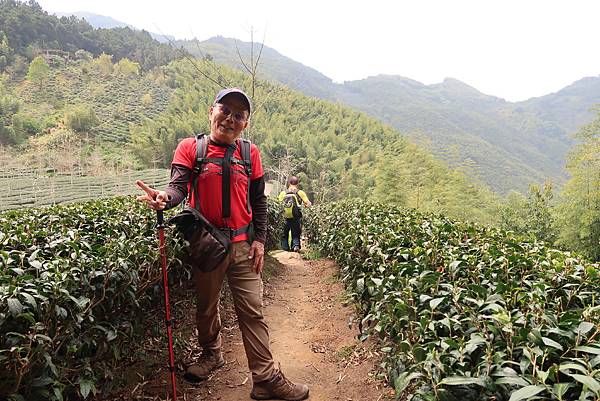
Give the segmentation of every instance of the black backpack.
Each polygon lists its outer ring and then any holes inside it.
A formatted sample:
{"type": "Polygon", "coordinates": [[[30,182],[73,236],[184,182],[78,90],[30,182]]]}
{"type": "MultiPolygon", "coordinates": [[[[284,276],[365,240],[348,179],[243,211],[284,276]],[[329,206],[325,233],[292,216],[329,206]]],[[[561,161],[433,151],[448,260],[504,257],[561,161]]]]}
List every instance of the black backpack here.
{"type": "MultiPolygon", "coordinates": [[[[231,171],[230,166],[235,163],[244,167],[244,173],[248,178],[246,205],[248,213],[251,213],[250,196],[250,183],[252,171],[251,154],[251,141],[241,138],[237,139],[235,145],[229,145],[223,158],[206,158],[210,136],[203,134],[196,135],[196,158],[195,165],[192,171],[194,178],[192,182],[192,190],[194,191],[197,204],[199,204],[199,195],[197,192],[197,181],[199,176],[202,172],[203,165],[207,163],[219,164],[222,168],[222,214],[224,218],[230,217],[231,211],[230,177],[231,171]],[[233,157],[233,153],[239,146],[242,160],[233,157]]],[[[251,222],[250,224],[232,232],[232,237],[250,230],[251,222]]]]}
{"type": "Polygon", "coordinates": [[[297,193],[297,189],[291,189],[293,190],[288,189],[282,201],[284,218],[289,219],[296,219],[301,217],[301,212],[300,207],[301,201],[299,196],[297,193]]]}

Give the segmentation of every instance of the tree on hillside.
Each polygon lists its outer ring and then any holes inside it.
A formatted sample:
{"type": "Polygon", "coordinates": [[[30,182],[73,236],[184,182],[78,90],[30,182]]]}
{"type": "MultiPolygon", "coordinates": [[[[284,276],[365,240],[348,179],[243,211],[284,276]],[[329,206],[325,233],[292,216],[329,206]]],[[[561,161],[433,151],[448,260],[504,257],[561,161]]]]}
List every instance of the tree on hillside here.
{"type": "Polygon", "coordinates": [[[76,132],[87,132],[99,123],[99,120],[94,111],[92,107],[88,105],[77,105],[68,110],[65,114],[64,119],[65,125],[70,129],[76,132]]]}
{"type": "Polygon", "coordinates": [[[4,72],[5,68],[9,63],[11,58],[12,50],[9,45],[7,36],[4,32],[0,30],[0,73],[4,72]]]}
{"type": "Polygon", "coordinates": [[[8,75],[14,78],[17,77],[21,77],[25,75],[28,70],[29,64],[26,58],[20,55],[15,55],[13,61],[13,62],[6,67],[5,70],[8,75]]]}
{"type": "Polygon", "coordinates": [[[554,206],[552,202],[554,196],[553,191],[552,184],[548,182],[542,186],[535,184],[530,184],[527,196],[521,194],[513,191],[507,195],[505,202],[500,209],[500,226],[504,229],[528,236],[533,239],[541,240],[553,244],[557,238],[557,232],[555,224],[555,215],[554,206]]]}
{"type": "MultiPolygon", "coordinates": [[[[244,88],[252,100],[253,106],[251,113],[250,120],[253,120],[257,112],[262,109],[263,105],[272,95],[271,91],[277,91],[278,87],[274,86],[269,86],[269,91],[263,93],[259,92],[260,81],[258,79],[258,73],[262,54],[264,47],[264,36],[260,45],[254,41],[254,29],[250,28],[250,44],[249,53],[247,57],[243,55],[238,45],[237,41],[234,40],[238,59],[246,78],[241,82],[230,82],[222,71],[220,66],[212,61],[212,56],[203,52],[200,48],[198,41],[195,41],[197,53],[201,56],[199,59],[193,59],[186,54],[185,56],[202,76],[222,87],[238,86],[244,88]],[[209,71],[200,67],[207,66],[209,71]],[[260,98],[259,93],[263,98],[260,98]]],[[[253,141],[253,124],[250,124],[243,135],[247,138],[253,141]]]]}
{"type": "Polygon", "coordinates": [[[111,75],[113,73],[114,67],[112,61],[113,56],[103,53],[99,56],[93,60],[92,64],[94,69],[104,77],[111,75]]]}
{"type": "Polygon", "coordinates": [[[82,60],[86,62],[89,62],[93,60],[93,56],[92,53],[82,49],[80,49],[76,51],[75,50],[74,55],[77,60],[82,60]]]}
{"type": "Polygon", "coordinates": [[[132,144],[132,152],[144,165],[154,168],[169,168],[172,157],[179,141],[193,133],[189,126],[185,128],[172,125],[167,128],[164,124],[156,128],[150,121],[146,121],[145,126],[132,128],[131,132],[132,144]]]}
{"type": "Polygon", "coordinates": [[[284,189],[287,179],[291,176],[297,174],[303,162],[293,155],[293,151],[290,147],[279,144],[279,146],[272,147],[268,146],[263,146],[264,152],[268,153],[270,158],[274,161],[276,161],[276,165],[272,163],[265,167],[266,172],[270,178],[276,180],[284,189]]]}
{"type": "Polygon", "coordinates": [[[559,221],[560,233],[559,242],[567,247],[581,252],[596,261],[600,260],[600,107],[597,107],[597,115],[594,121],[580,130],[576,137],[584,142],[575,147],[569,157],[568,170],[572,177],[565,185],[562,194],[562,201],[559,206],[559,221]]]}
{"type": "Polygon", "coordinates": [[[254,34],[254,30],[252,28],[250,31],[250,52],[249,59],[245,60],[241,53],[236,40],[236,49],[240,62],[243,66],[245,71],[249,76],[251,81],[250,88],[250,95],[252,99],[255,99],[257,93],[256,89],[258,82],[258,68],[260,64],[260,61],[264,47],[264,37],[257,50],[255,50],[254,34]]]}
{"type": "Polygon", "coordinates": [[[129,77],[138,76],[140,73],[140,67],[139,63],[133,62],[127,58],[124,58],[114,65],[114,72],[118,74],[122,75],[128,78],[129,77]]]}
{"type": "Polygon", "coordinates": [[[554,217],[554,206],[552,202],[553,198],[553,185],[548,181],[543,187],[533,184],[529,186],[528,201],[528,216],[525,227],[528,233],[540,240],[553,244],[557,238],[557,234],[555,230],[554,217]]]}
{"type": "Polygon", "coordinates": [[[145,93],[140,99],[141,104],[146,107],[148,107],[152,105],[153,101],[154,101],[152,96],[151,93],[145,93]]]}
{"type": "Polygon", "coordinates": [[[0,79],[0,144],[7,145],[16,144],[18,141],[12,123],[13,118],[19,110],[19,103],[17,99],[5,89],[4,84],[2,79],[0,79]]]}
{"type": "Polygon", "coordinates": [[[38,89],[42,89],[43,85],[48,78],[50,74],[50,68],[42,56],[38,56],[33,59],[29,66],[27,77],[29,80],[38,86],[38,89]]]}

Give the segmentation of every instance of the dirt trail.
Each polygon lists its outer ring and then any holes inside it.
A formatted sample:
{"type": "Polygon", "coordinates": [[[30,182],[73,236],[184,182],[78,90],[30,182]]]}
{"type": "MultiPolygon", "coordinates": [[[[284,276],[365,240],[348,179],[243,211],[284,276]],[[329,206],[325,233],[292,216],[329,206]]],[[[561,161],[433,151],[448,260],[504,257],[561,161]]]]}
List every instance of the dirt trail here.
{"type": "MultiPolygon", "coordinates": [[[[348,324],[352,311],[350,307],[343,306],[343,286],[336,280],[337,268],[333,262],[328,260],[303,260],[298,253],[276,252],[273,256],[281,263],[276,272],[266,283],[264,297],[266,319],[270,329],[271,345],[274,358],[288,379],[305,383],[310,387],[310,401],[379,401],[393,399],[393,391],[375,378],[375,369],[380,360],[375,348],[359,343],[355,338],[357,332],[355,327],[351,329],[348,324]]],[[[185,382],[178,373],[178,399],[190,401],[233,401],[250,400],[252,385],[240,334],[233,311],[228,308],[222,312],[225,360],[225,366],[219,369],[206,381],[196,385],[185,382]]],[[[128,395],[129,399],[152,400],[164,399],[165,389],[169,387],[168,375],[162,365],[157,365],[158,370],[146,374],[142,384],[127,393],[121,393],[121,397],[128,395]]],[[[198,354],[191,345],[189,355],[198,354]]],[[[188,344],[193,344],[195,336],[191,335],[188,344]]],[[[192,316],[194,311],[189,309],[185,315],[192,316]]],[[[182,324],[193,324],[190,320],[182,324]]]]}

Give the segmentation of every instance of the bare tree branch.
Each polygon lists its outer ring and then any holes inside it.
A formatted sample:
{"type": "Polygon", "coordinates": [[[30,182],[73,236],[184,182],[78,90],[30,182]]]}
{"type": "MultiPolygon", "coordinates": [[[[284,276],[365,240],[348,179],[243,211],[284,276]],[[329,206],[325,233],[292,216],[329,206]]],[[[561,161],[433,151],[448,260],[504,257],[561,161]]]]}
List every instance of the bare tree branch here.
{"type": "MultiPolygon", "coordinates": [[[[229,86],[229,82],[221,75],[219,71],[217,71],[218,79],[216,80],[200,69],[193,59],[190,56],[189,52],[181,46],[182,47],[177,47],[171,39],[163,33],[157,25],[157,28],[164,39],[174,48],[180,51],[182,54],[192,65],[201,75],[218,86],[229,86]]],[[[197,39],[195,39],[198,46],[199,46],[197,39]]]]}

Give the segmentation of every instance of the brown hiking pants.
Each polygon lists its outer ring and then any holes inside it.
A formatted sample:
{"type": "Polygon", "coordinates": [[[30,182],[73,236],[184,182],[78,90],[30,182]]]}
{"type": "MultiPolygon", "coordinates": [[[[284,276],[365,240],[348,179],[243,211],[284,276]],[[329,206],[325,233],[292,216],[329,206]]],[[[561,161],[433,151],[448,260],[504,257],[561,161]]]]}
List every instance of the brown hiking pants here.
{"type": "Polygon", "coordinates": [[[219,313],[219,302],[221,285],[226,274],[232,295],[249,367],[254,383],[270,379],[274,373],[274,363],[270,349],[268,328],[262,312],[262,278],[252,270],[253,259],[248,259],[250,245],[245,241],[232,243],[230,254],[225,259],[214,271],[206,273],[196,270],[194,274],[197,301],[196,320],[200,345],[207,350],[220,350],[222,346],[221,331],[221,321],[219,313]]]}

